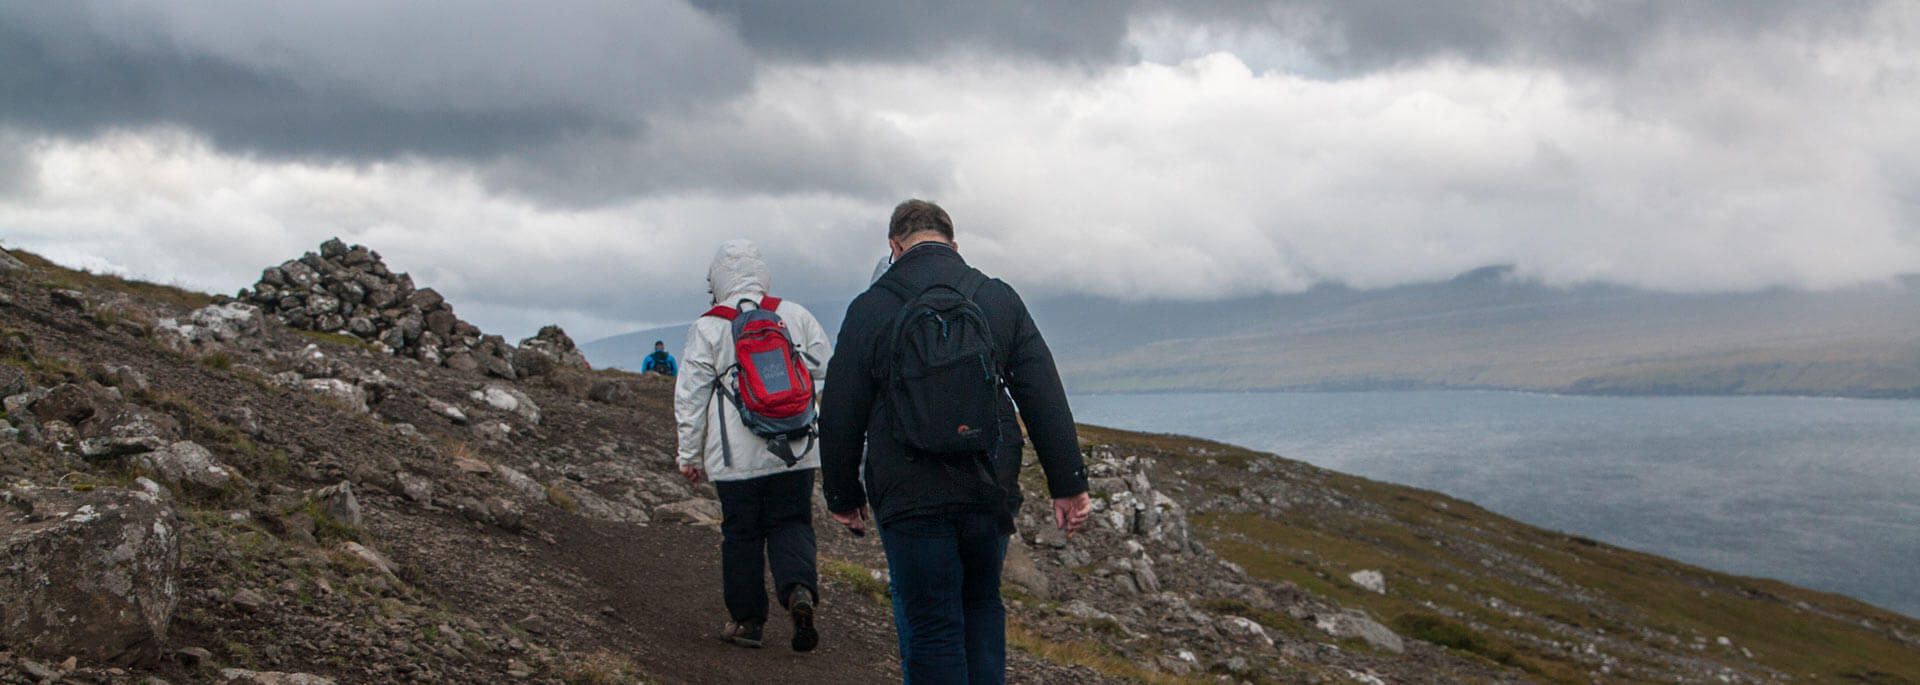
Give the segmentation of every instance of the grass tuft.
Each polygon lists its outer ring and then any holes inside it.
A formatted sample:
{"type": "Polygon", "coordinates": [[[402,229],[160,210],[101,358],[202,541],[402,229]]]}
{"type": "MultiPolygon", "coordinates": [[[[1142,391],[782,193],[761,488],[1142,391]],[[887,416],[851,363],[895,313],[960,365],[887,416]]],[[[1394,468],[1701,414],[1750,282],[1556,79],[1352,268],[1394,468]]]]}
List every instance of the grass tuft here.
{"type": "Polygon", "coordinates": [[[874,578],[870,570],[860,565],[834,559],[821,558],[819,571],[844,587],[858,594],[863,595],[882,605],[890,605],[891,601],[886,583],[874,578]]]}
{"type": "Polygon", "coordinates": [[[201,364],[207,368],[218,371],[226,371],[232,368],[234,363],[232,357],[223,351],[216,351],[203,356],[200,360],[201,364]]]}
{"type": "Polygon", "coordinates": [[[165,285],[142,280],[104,274],[96,274],[84,269],[68,269],[27,250],[6,250],[22,262],[41,271],[47,279],[47,283],[60,288],[81,289],[99,289],[119,292],[145,299],[168,303],[184,309],[195,309],[213,304],[213,296],[174,285],[165,285]]]}
{"type": "Polygon", "coordinates": [[[570,493],[556,485],[550,485],[546,491],[548,501],[561,510],[571,514],[578,512],[578,503],[570,493]]]}
{"type": "Polygon", "coordinates": [[[1101,645],[1087,642],[1057,642],[1048,640],[1009,618],[1006,635],[1007,645],[1044,660],[1063,665],[1083,667],[1109,677],[1122,678],[1152,685],[1174,685],[1209,682],[1205,679],[1187,678],[1147,670],[1136,663],[1113,654],[1101,645]]]}
{"type": "Polygon", "coordinates": [[[633,683],[649,683],[654,682],[631,658],[608,651],[603,650],[583,655],[575,655],[562,659],[562,665],[556,669],[556,676],[569,685],[615,685],[633,683]]]}

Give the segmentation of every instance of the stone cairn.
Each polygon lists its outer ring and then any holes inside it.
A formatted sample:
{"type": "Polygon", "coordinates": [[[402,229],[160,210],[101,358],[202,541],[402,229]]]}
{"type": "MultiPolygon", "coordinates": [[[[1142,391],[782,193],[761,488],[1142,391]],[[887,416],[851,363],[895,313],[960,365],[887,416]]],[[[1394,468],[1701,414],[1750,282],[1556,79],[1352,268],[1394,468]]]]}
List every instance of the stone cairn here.
{"type": "Polygon", "coordinates": [[[297,259],[264,269],[258,283],[238,293],[237,300],[258,304],[267,315],[289,327],[356,338],[395,355],[413,358],[423,363],[485,373],[507,379],[530,376],[558,365],[585,367],[586,363],[560,328],[549,325],[536,339],[540,359],[522,368],[523,353],[497,335],[489,335],[455,315],[451,304],[432,288],[416,288],[409,274],[393,272],[385,265],[379,253],[359,244],[350,246],[335,237],[297,259]]]}

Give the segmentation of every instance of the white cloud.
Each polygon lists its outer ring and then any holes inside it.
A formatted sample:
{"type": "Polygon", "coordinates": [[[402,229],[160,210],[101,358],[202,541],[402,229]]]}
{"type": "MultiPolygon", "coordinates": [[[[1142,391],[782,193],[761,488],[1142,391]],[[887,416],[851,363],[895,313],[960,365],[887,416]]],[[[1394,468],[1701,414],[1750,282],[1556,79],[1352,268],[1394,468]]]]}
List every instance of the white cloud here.
{"type": "Polygon", "coordinates": [[[817,245],[819,235],[849,235],[845,229],[885,211],[831,196],[764,198],[699,195],[638,200],[611,207],[581,211],[547,208],[523,199],[489,194],[470,171],[457,165],[414,161],[361,165],[270,162],[228,155],[183,132],[113,134],[85,144],[43,142],[37,154],[37,192],[0,204],[0,239],[70,265],[229,293],[253,283],[262,268],[298,256],[331,236],[371,246],[396,270],[411,272],[419,286],[439,289],[463,316],[504,335],[524,337],[545,323],[560,323],[581,341],[692,317],[705,307],[705,271],[715,245],[729,237],[758,239],[779,262],[775,284],[813,295],[827,290],[846,298],[863,283],[864,274],[836,274],[841,259],[869,264],[882,243],[877,235],[867,249],[837,252],[817,245]]]}

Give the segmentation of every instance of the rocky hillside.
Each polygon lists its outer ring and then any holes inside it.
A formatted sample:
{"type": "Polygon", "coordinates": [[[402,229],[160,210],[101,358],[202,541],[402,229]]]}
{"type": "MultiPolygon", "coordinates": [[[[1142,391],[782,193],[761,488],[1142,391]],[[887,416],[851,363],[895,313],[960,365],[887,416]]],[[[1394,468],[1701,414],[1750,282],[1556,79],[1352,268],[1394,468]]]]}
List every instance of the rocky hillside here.
{"type": "MultiPolygon", "coordinates": [[[[389,270],[370,249],[335,244],[273,268],[239,298],[214,297],[59,268],[27,253],[0,254],[0,482],[0,682],[471,683],[749,682],[848,683],[898,680],[878,542],[821,525],[824,645],[817,653],[745,652],[712,638],[725,618],[718,590],[717,507],[709,487],[690,489],[673,473],[669,386],[662,379],[588,370],[557,327],[515,346],[458,321],[445,301],[389,270]]],[[[1920,624],[1849,600],[1699,569],[1517,524],[1433,493],[1388,486],[1203,441],[1085,428],[1098,512],[1092,530],[1068,539],[1050,528],[1038,495],[1024,508],[1007,567],[1012,681],[1026,683],[1920,680],[1920,624]]],[[[785,644],[784,625],[771,623],[770,644],[785,644]]]]}

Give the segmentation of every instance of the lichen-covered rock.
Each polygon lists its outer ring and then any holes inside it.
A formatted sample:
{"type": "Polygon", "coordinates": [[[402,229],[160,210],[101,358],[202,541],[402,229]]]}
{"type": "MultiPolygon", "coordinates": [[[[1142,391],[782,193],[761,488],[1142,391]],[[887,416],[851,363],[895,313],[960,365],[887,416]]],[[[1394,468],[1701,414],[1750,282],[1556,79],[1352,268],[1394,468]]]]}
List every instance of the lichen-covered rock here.
{"type": "Polygon", "coordinates": [[[706,525],[717,524],[722,516],[718,501],[704,498],[692,498],[678,502],[663,504],[655,508],[653,516],[655,521],[662,523],[673,523],[695,525],[706,525]]]}
{"type": "Polygon", "coordinates": [[[1268,648],[1273,647],[1273,641],[1260,624],[1247,618],[1236,616],[1224,616],[1218,620],[1217,629],[1223,634],[1236,641],[1268,648]]]}
{"type": "Polygon", "coordinates": [[[399,568],[394,562],[378,551],[355,542],[341,542],[335,549],[347,558],[355,562],[363,564],[376,570],[385,575],[396,575],[399,568]]]}
{"type": "Polygon", "coordinates": [[[176,441],[159,450],[137,456],[138,463],[163,480],[176,484],[189,492],[202,495],[218,493],[240,484],[240,477],[230,468],[220,462],[205,448],[191,441],[176,441]]]}
{"type": "Polygon", "coordinates": [[[301,382],[302,389],[330,400],[344,408],[359,413],[369,413],[367,392],[359,386],[337,378],[309,378],[301,382]]]}
{"type": "Polygon", "coordinates": [[[1353,582],[1363,588],[1379,594],[1385,594],[1387,590],[1385,578],[1381,571],[1370,569],[1351,572],[1348,577],[1353,582]]]}
{"type": "Polygon", "coordinates": [[[336,681],[321,676],[305,673],[265,672],[234,668],[221,669],[217,682],[223,685],[334,685],[336,681]]]}
{"type": "Polygon", "coordinates": [[[337,484],[316,490],[310,496],[324,514],[341,524],[356,527],[363,525],[362,510],[351,483],[347,481],[342,481],[337,484]]]}
{"type": "Polygon", "coordinates": [[[1394,653],[1404,653],[1404,644],[1402,638],[1390,629],[1357,610],[1346,610],[1338,612],[1315,616],[1314,626],[1332,636],[1344,638],[1359,637],[1376,648],[1394,653]]]}
{"type": "Polygon", "coordinates": [[[87,659],[126,664],[156,660],[178,601],[179,527],[173,508],[152,492],[111,489],[76,492],[71,490],[14,486],[0,493],[0,588],[0,642],[28,652],[54,656],[76,655],[87,659]]]}
{"type": "Polygon", "coordinates": [[[208,305],[190,312],[184,321],[171,318],[161,320],[156,327],[161,339],[172,348],[181,351],[194,351],[216,344],[231,344],[260,334],[263,329],[264,319],[259,307],[241,302],[208,305]]]}
{"type": "Polygon", "coordinates": [[[433,485],[429,480],[421,476],[403,471],[395,474],[394,478],[403,496],[412,501],[423,504],[431,504],[433,500],[433,485]]]}
{"type": "Polygon", "coordinates": [[[499,411],[515,414],[533,424],[540,424],[542,416],[541,410],[531,397],[517,389],[499,384],[491,384],[482,389],[473,391],[469,398],[478,403],[483,403],[499,411]]]}
{"type": "Polygon", "coordinates": [[[503,465],[494,467],[493,472],[498,475],[507,486],[526,500],[539,501],[547,498],[546,488],[536,480],[513,468],[503,465]]]}
{"type": "Polygon", "coordinates": [[[629,504],[609,499],[581,485],[563,479],[553,485],[553,492],[561,493],[556,497],[550,494],[563,508],[570,508],[579,515],[598,520],[640,524],[649,523],[651,518],[647,512],[629,504]]]}

